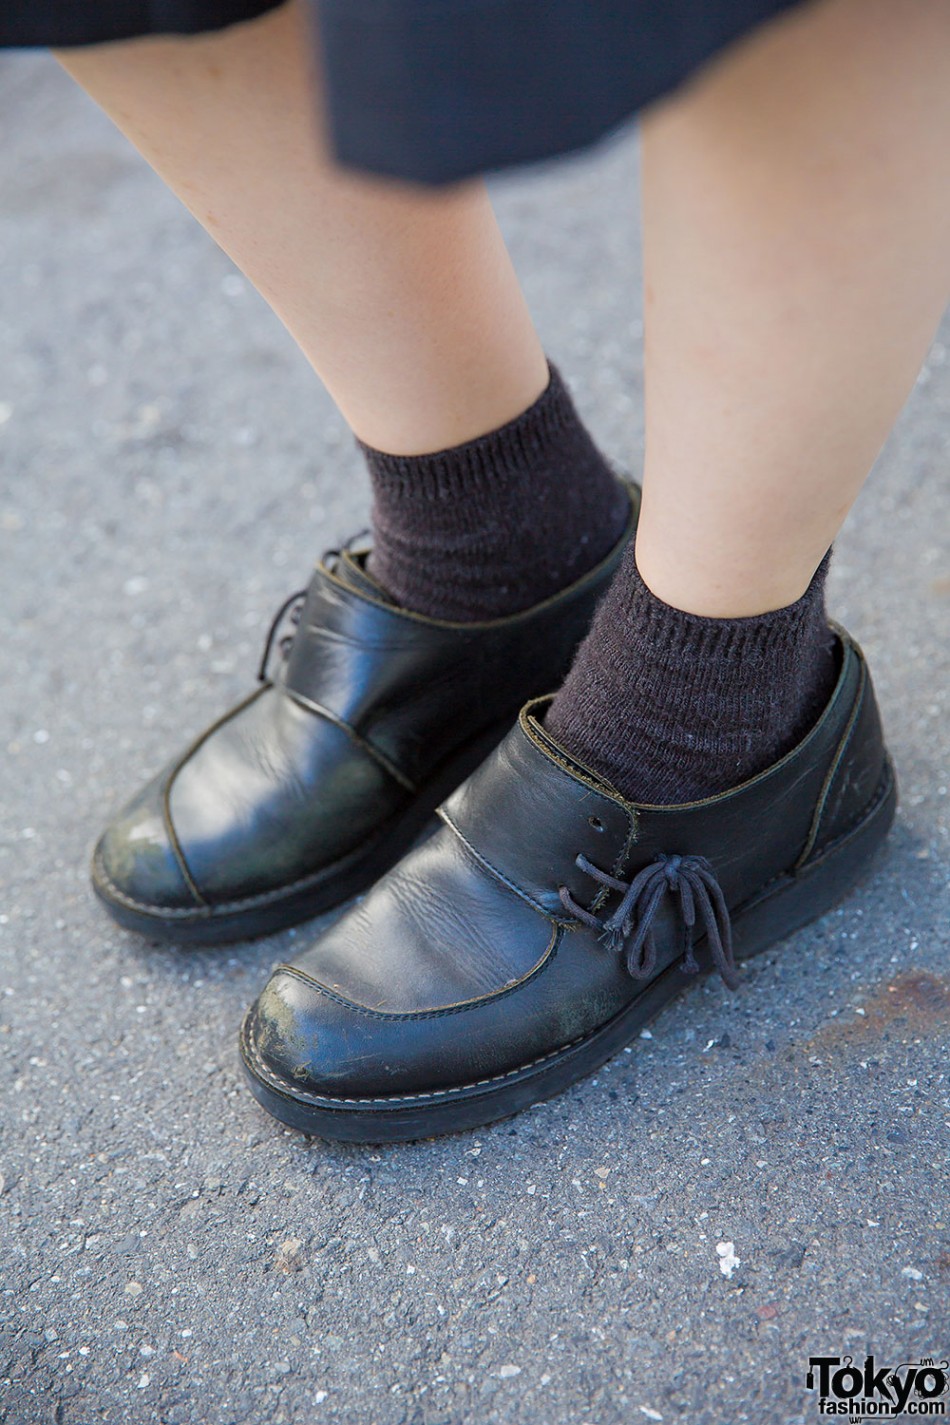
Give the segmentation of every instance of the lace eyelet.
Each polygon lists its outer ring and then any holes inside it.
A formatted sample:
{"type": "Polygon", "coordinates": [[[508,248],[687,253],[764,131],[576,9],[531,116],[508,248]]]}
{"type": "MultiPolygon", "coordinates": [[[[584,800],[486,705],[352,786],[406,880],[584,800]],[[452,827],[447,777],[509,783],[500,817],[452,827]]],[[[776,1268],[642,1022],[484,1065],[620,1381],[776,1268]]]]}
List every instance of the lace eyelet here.
{"type": "Polygon", "coordinates": [[[598,833],[603,833],[606,829],[604,824],[599,817],[592,815],[588,819],[589,826],[598,833]]]}

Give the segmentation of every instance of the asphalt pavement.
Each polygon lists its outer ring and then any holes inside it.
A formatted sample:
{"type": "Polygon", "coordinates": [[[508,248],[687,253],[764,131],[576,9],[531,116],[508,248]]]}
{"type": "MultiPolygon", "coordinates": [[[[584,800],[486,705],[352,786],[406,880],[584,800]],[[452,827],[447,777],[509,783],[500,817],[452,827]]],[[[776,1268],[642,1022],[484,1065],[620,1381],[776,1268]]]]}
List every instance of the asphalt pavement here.
{"type": "MultiPolygon", "coordinates": [[[[106,816],[193,734],[250,687],[269,617],[323,549],[365,525],[369,490],[345,426],[274,316],[120,136],[46,55],[0,57],[0,1419],[10,1425],[307,1425],[321,1421],[363,1425],[638,1425],[809,1425],[821,1417],[805,1380],[810,1356],[874,1357],[879,1366],[947,1355],[950,1344],[950,322],[838,544],[830,604],[868,651],[903,792],[897,825],[874,874],[836,911],[747,967],[737,996],[712,979],[692,990],[603,1071],[560,1098],[480,1133],[387,1148],[332,1146],[277,1127],[242,1086],[236,1026],[273,965],[307,943],[312,927],[221,951],[173,951],[118,930],[91,898],[87,853],[106,816]]],[[[608,454],[635,471],[642,446],[635,146],[630,136],[594,155],[495,185],[499,212],[546,344],[608,454]]]]}

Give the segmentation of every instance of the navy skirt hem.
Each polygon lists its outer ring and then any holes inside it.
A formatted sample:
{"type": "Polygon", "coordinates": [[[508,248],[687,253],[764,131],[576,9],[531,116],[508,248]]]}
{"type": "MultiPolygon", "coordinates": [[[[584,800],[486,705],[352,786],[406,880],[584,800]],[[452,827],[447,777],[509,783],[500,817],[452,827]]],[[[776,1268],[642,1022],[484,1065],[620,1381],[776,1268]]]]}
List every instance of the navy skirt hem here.
{"type": "Polygon", "coordinates": [[[276,7],[283,0],[85,0],[4,0],[0,7],[0,47],[43,48],[66,48],[155,35],[193,34],[225,28],[229,25],[254,18],[276,7]]]}
{"type": "Polygon", "coordinates": [[[584,148],[681,83],[726,45],[791,6],[792,0],[588,0],[311,0],[317,7],[325,66],[331,131],[339,158],[351,166],[404,179],[437,184],[584,148]]]}
{"type": "MultiPolygon", "coordinates": [[[[582,149],[612,131],[650,102],[675,89],[721,49],[801,0],[522,0],[309,0],[319,40],[331,144],[341,163],[372,173],[428,184],[441,184],[582,149]]],[[[271,11],[281,0],[6,0],[0,7],[0,45],[65,47],[152,34],[187,34],[218,29],[271,11]]]]}

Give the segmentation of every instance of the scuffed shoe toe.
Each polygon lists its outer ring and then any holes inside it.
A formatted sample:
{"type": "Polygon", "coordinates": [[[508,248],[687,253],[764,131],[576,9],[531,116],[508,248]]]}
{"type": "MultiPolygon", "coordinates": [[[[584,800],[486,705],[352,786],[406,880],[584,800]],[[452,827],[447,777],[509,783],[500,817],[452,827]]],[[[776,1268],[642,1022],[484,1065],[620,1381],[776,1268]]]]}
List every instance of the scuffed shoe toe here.
{"type": "Polygon", "coordinates": [[[166,779],[164,773],[144,787],[110,824],[95,848],[92,873],[95,891],[119,920],[141,930],[141,916],[153,915],[161,920],[183,911],[193,913],[200,903],[189,886],[170,836],[164,814],[164,788],[166,779]]]}

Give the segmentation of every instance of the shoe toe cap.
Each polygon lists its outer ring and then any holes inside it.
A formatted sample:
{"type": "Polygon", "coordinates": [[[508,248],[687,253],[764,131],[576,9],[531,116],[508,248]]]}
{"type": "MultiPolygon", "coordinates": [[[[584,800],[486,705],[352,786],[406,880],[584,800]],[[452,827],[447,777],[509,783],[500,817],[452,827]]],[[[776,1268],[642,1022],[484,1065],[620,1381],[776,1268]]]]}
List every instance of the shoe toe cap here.
{"type": "Polygon", "coordinates": [[[337,1093],[347,1078],[348,1055],[340,1034],[340,1019],[349,1019],[344,1006],[337,1004],[317,987],[285,968],[277,968],[249,1012],[245,1028],[244,1039],[251,1066],[260,1076],[296,1091],[337,1093]]]}
{"type": "Polygon", "coordinates": [[[371,1015],[286,966],[277,968],[246,1016],[241,1036],[243,1057],[253,1079],[271,1091],[304,1102],[341,1105],[415,1091],[416,1057],[424,1047],[405,1035],[406,1026],[398,1019],[371,1015]]]}
{"type": "Polygon", "coordinates": [[[189,885],[172,842],[164,812],[164,796],[166,777],[162,775],[144,787],[112,822],[99,840],[93,856],[93,879],[96,890],[108,902],[130,902],[135,908],[156,911],[194,910],[199,903],[189,885]]]}

